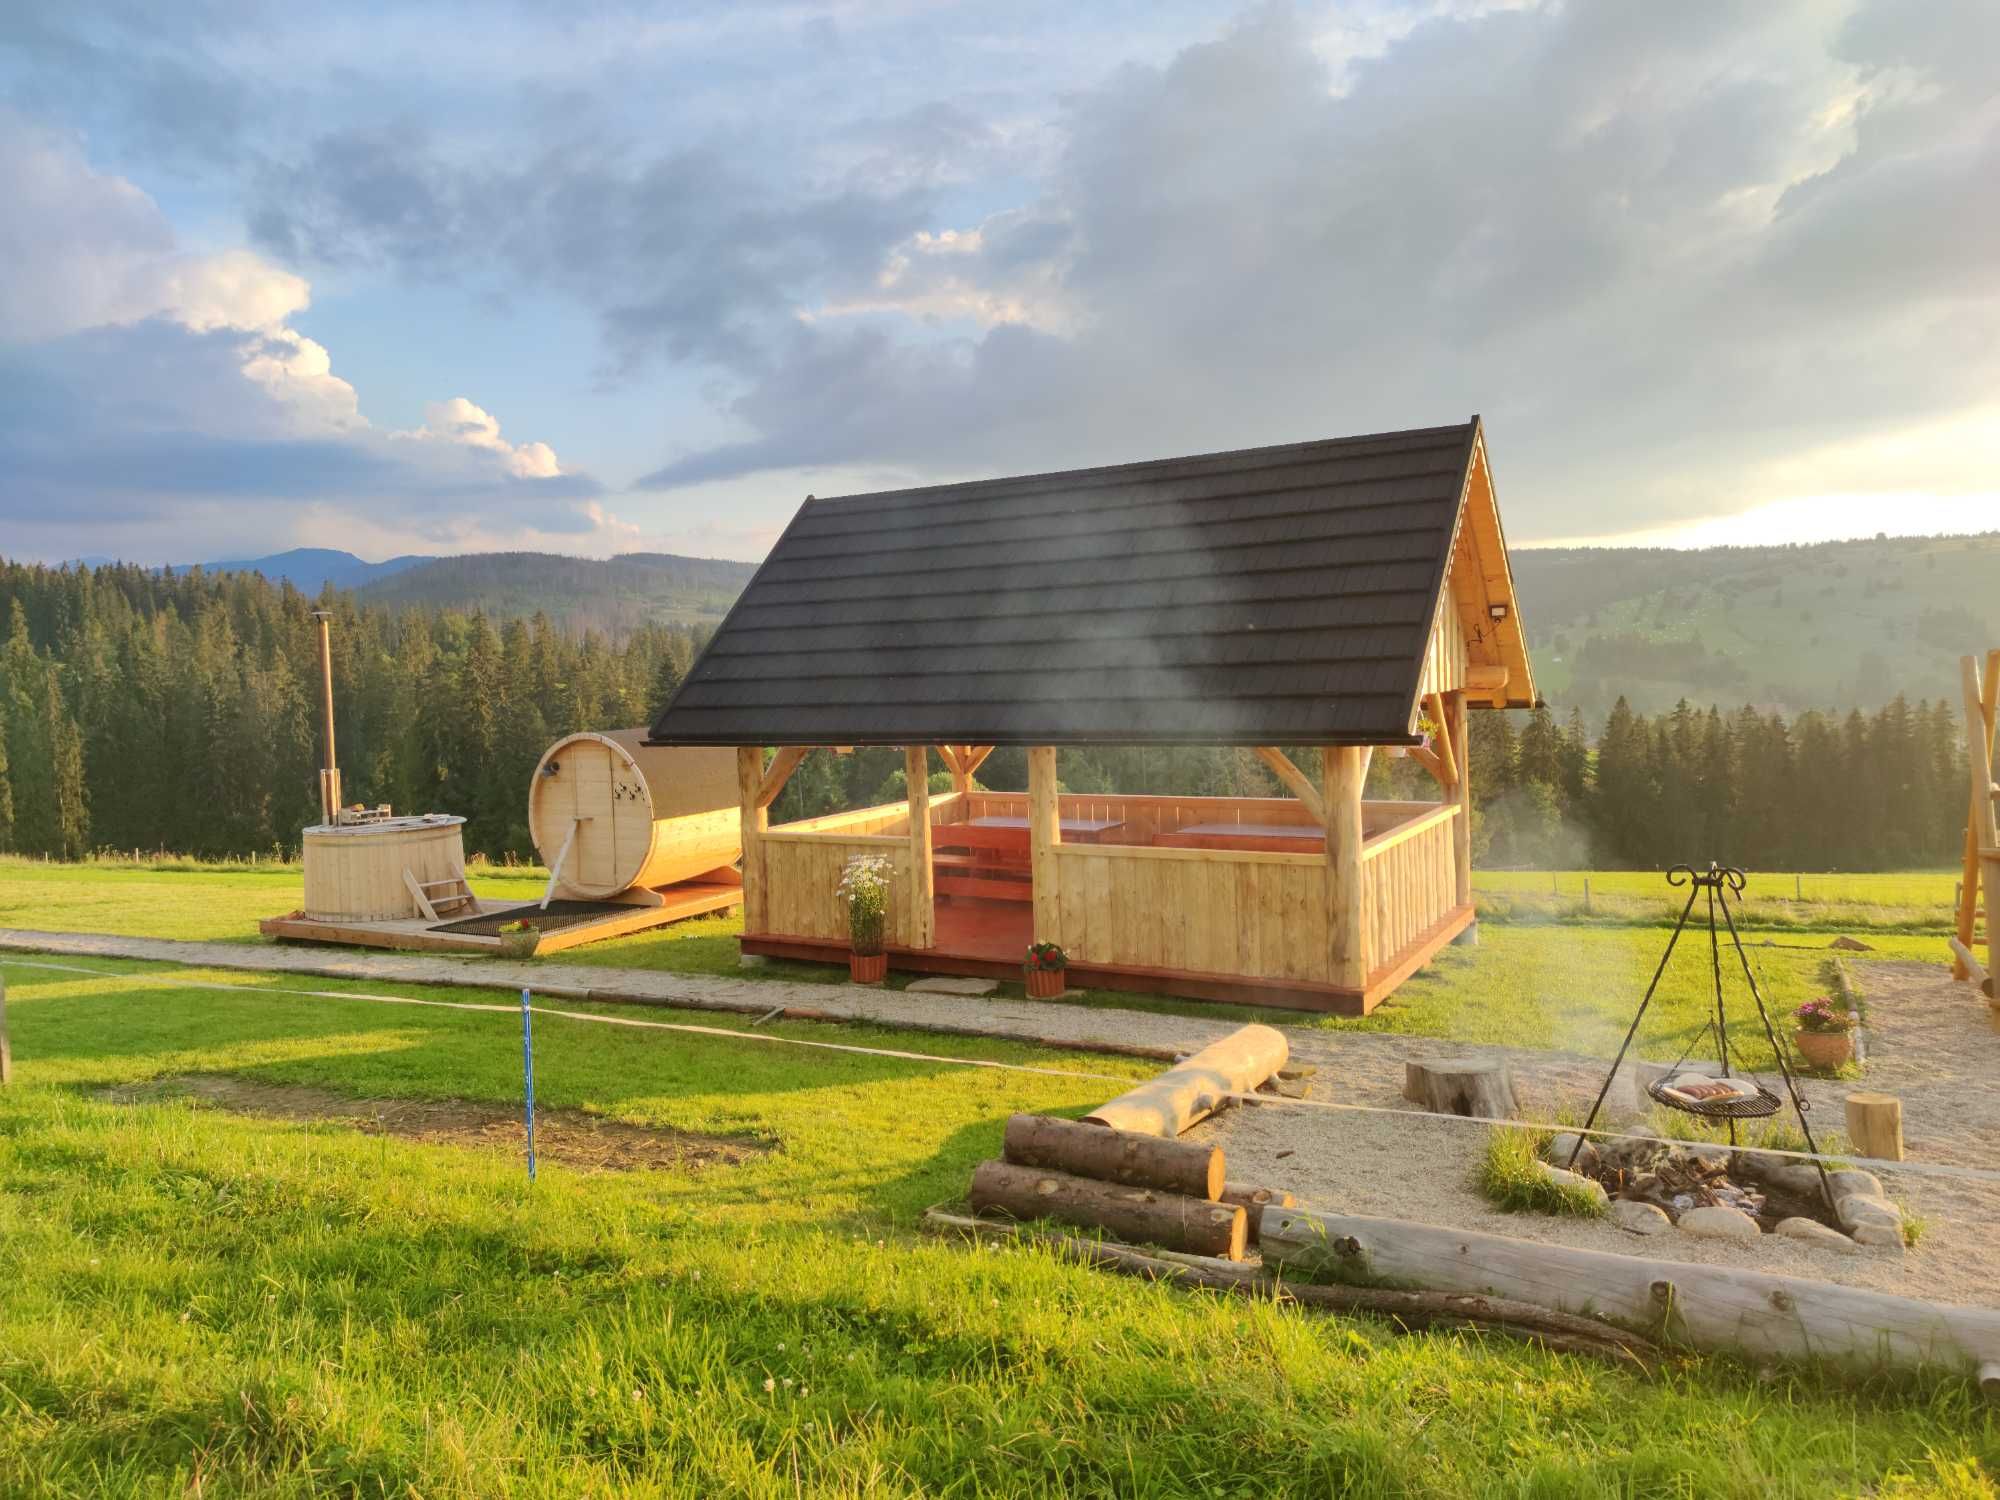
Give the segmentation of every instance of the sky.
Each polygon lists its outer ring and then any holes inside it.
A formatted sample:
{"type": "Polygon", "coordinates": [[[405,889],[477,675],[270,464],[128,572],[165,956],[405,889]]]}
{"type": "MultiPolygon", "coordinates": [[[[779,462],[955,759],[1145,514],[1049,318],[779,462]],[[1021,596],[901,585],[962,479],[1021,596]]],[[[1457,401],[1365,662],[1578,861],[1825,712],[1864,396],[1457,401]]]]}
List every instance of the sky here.
{"type": "Polygon", "coordinates": [[[297,6],[259,0],[8,0],[0,20],[0,556],[181,562],[331,545],[369,557],[526,547],[596,556],[643,549],[756,559],[804,497],[1441,424],[1482,413],[1509,541],[1687,545],[2000,528],[2000,5],[1990,0],[1739,0],[1201,5],[778,0],[297,6]]]}

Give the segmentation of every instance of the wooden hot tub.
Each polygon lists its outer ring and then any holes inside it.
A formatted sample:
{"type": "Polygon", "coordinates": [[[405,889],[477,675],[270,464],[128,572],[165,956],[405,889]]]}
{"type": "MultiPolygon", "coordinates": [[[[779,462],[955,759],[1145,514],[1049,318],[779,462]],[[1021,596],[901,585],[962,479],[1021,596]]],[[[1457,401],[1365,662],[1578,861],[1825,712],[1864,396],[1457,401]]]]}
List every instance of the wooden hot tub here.
{"type": "Polygon", "coordinates": [[[335,825],[316,825],[303,830],[304,908],[307,918],[322,921],[383,921],[424,916],[404,874],[438,892],[458,885],[464,877],[463,817],[441,813],[335,825]]]}

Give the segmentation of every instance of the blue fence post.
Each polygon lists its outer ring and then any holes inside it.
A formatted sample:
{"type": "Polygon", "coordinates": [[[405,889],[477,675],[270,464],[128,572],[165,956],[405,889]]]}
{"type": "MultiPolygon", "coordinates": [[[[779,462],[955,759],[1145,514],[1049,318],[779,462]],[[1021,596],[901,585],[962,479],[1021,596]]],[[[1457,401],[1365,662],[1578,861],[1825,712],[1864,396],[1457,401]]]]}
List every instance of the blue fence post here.
{"type": "Polygon", "coordinates": [[[525,987],[520,991],[523,1032],[525,1122],[527,1145],[527,1171],[530,1182],[534,1181],[536,1174],[534,1080],[532,1025],[530,1005],[530,990],[525,987]]]}

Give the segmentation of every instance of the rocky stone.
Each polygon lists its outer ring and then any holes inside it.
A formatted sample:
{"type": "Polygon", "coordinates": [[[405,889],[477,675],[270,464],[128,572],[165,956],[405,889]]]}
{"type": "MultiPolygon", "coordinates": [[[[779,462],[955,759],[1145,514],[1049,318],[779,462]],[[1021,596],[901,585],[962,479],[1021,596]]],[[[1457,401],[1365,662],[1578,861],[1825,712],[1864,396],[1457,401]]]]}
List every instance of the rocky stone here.
{"type": "Polygon", "coordinates": [[[1611,1202],[1610,1217],[1619,1228],[1640,1235],[1658,1234],[1671,1228],[1674,1222],[1663,1210],[1650,1203],[1622,1199],[1611,1202]]]}
{"type": "Polygon", "coordinates": [[[1580,1151],[1578,1147],[1580,1136],[1573,1132],[1562,1132],[1553,1137],[1543,1152],[1543,1159],[1552,1166],[1569,1169],[1572,1150],[1577,1152],[1574,1170],[1588,1174],[1596,1172],[1600,1165],[1599,1148],[1592,1142],[1582,1141],[1580,1151]]]}
{"type": "Polygon", "coordinates": [[[1809,1163],[1783,1161],[1778,1165],[1748,1175],[1760,1178],[1767,1186],[1794,1195],[1818,1200],[1821,1194],[1821,1183],[1818,1169],[1809,1163]]]}
{"type": "Polygon", "coordinates": [[[1733,1153],[1732,1148],[1720,1145],[1700,1142],[1690,1142],[1682,1147],[1686,1154],[1696,1160],[1705,1163],[1720,1163],[1726,1171],[1733,1153]]]}
{"type": "Polygon", "coordinates": [[[1829,1181],[1836,1199],[1854,1195],[1872,1199],[1882,1199],[1884,1195],[1881,1183],[1874,1174],[1859,1169],[1846,1169],[1829,1172],[1829,1181]]]}
{"type": "Polygon", "coordinates": [[[1894,1205],[1882,1200],[1852,1195],[1839,1200],[1838,1215],[1843,1225],[1852,1231],[1864,1224],[1875,1224],[1893,1228],[1900,1234],[1903,1215],[1894,1205]]]}
{"type": "Polygon", "coordinates": [[[1857,1246],[1851,1238],[1826,1225],[1805,1217],[1789,1217],[1779,1222],[1773,1232],[1778,1235],[1842,1253],[1855,1253],[1857,1246]]]}
{"type": "Polygon", "coordinates": [[[1600,1166],[1635,1172],[1643,1169],[1663,1152],[1664,1148],[1649,1140],[1628,1136],[1601,1142],[1598,1147],[1600,1166]]]}
{"type": "Polygon", "coordinates": [[[966,976],[935,976],[914,981],[906,986],[905,993],[931,993],[973,996],[990,995],[998,989],[998,980],[966,976]]]}
{"type": "Polygon", "coordinates": [[[1557,1186],[1568,1189],[1579,1189],[1584,1191],[1600,1204],[1608,1203],[1608,1196],[1601,1184],[1583,1175],[1543,1163],[1542,1169],[1546,1177],[1557,1186]]]}
{"type": "Polygon", "coordinates": [[[1893,1225],[1870,1220],[1855,1225],[1851,1233],[1854,1243],[1874,1249],[1888,1250],[1900,1254],[1906,1249],[1900,1219],[1893,1225]]]}
{"type": "Polygon", "coordinates": [[[1680,1215],[1677,1224],[1682,1231],[1698,1237],[1746,1241],[1755,1241],[1761,1238],[1762,1232],[1755,1220],[1740,1210],[1726,1207],[1713,1206],[1690,1209],[1680,1215]]]}

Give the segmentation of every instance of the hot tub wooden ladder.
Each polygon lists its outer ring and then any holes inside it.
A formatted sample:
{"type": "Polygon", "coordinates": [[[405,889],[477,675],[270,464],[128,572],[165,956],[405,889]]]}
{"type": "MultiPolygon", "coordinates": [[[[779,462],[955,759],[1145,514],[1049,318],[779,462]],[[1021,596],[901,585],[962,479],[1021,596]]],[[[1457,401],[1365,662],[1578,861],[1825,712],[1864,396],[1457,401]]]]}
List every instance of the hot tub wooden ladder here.
{"type": "Polygon", "coordinates": [[[419,909],[427,919],[435,921],[445,916],[477,914],[480,909],[476,896],[472,893],[462,867],[449,877],[430,881],[420,881],[407,867],[404,872],[405,884],[419,909]]]}

